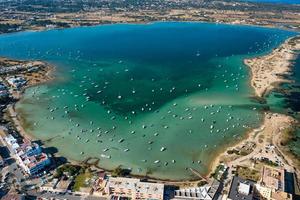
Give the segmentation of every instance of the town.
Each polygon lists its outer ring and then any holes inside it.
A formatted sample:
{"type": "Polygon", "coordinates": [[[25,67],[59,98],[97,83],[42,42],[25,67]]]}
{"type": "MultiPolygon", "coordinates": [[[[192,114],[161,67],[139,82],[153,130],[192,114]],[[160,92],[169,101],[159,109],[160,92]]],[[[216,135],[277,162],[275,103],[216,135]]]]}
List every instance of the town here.
{"type": "MultiPolygon", "coordinates": [[[[222,162],[216,167],[215,172],[206,177],[200,174],[195,170],[189,169],[199,176],[199,180],[178,182],[154,180],[148,177],[135,177],[130,174],[130,169],[119,167],[111,171],[106,171],[97,166],[97,161],[90,160],[82,163],[75,163],[64,160],[49,152],[41,141],[36,141],[23,134],[20,126],[15,123],[17,115],[13,108],[14,104],[20,97],[24,88],[52,79],[49,73],[52,67],[45,63],[38,61],[18,61],[2,58],[0,72],[1,79],[0,88],[1,114],[0,139],[0,164],[1,168],[0,185],[0,196],[2,200],[33,199],[103,199],[179,199],[214,200],[218,199],[239,200],[243,199],[247,200],[266,199],[270,200],[295,199],[300,194],[297,176],[294,169],[290,167],[278,156],[273,156],[275,160],[268,160],[266,153],[274,154],[278,151],[277,147],[264,141],[261,146],[265,153],[250,156],[255,144],[246,144],[239,148],[235,148],[228,152],[228,156],[239,155],[237,159],[244,159],[236,163],[222,162]]],[[[256,134],[260,131],[256,130],[256,134]]]]}
{"type": "Polygon", "coordinates": [[[55,1],[51,4],[46,1],[34,1],[30,0],[22,1],[16,1],[12,0],[7,2],[0,2],[0,33],[7,33],[28,30],[40,30],[58,28],[64,28],[80,26],[87,26],[116,23],[150,23],[156,21],[184,21],[207,22],[254,25],[269,27],[275,27],[292,30],[299,30],[299,17],[300,5],[276,4],[265,4],[261,7],[258,3],[231,0],[221,1],[209,0],[190,1],[186,0],[182,1],[147,0],[135,1],[116,1],[112,2],[106,1],[95,1],[91,0],[81,1],[55,1]]]}

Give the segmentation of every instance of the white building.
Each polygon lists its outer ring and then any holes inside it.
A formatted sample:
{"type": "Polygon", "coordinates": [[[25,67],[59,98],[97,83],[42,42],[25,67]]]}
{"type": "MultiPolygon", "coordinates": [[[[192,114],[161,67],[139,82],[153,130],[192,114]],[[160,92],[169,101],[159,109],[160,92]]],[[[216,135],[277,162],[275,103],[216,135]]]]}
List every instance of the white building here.
{"type": "Polygon", "coordinates": [[[190,188],[186,188],[178,190],[175,190],[174,199],[175,200],[179,200],[184,199],[189,200],[214,200],[218,198],[217,192],[218,193],[220,187],[220,183],[218,181],[214,180],[211,184],[208,184],[201,187],[190,188]]]}
{"type": "Polygon", "coordinates": [[[5,139],[5,140],[9,147],[11,151],[15,154],[17,163],[18,163],[20,167],[22,167],[24,171],[30,175],[31,175],[35,174],[39,172],[45,167],[50,164],[50,160],[48,156],[44,153],[42,153],[41,147],[37,144],[36,143],[32,143],[28,140],[24,140],[21,144],[17,143],[17,141],[12,135],[8,135],[5,139]]]}
{"type": "Polygon", "coordinates": [[[147,199],[158,200],[162,200],[164,196],[164,185],[159,183],[142,182],[138,179],[132,178],[125,178],[119,177],[113,178],[115,177],[110,177],[106,185],[105,190],[107,194],[112,196],[119,197],[125,197],[133,199],[147,199]]]}
{"type": "Polygon", "coordinates": [[[73,180],[68,179],[66,180],[62,179],[60,180],[55,178],[50,182],[47,183],[40,187],[41,192],[42,191],[54,193],[60,194],[64,194],[71,191],[68,190],[72,181],[73,180]]]}
{"type": "Polygon", "coordinates": [[[25,155],[29,157],[29,156],[38,155],[42,153],[42,149],[41,148],[38,144],[34,143],[29,142],[31,141],[25,140],[24,140],[22,144],[16,149],[16,154],[18,154],[20,156],[25,154],[25,155]]]}
{"type": "Polygon", "coordinates": [[[9,77],[6,79],[8,83],[12,86],[16,88],[19,88],[25,85],[27,81],[26,80],[25,78],[18,76],[14,77],[9,77]]]}
{"type": "Polygon", "coordinates": [[[36,174],[41,171],[48,165],[50,164],[50,160],[46,154],[44,153],[40,153],[42,154],[31,156],[26,156],[25,154],[17,157],[19,162],[19,164],[24,170],[26,172],[31,175],[36,174]]]}
{"type": "Polygon", "coordinates": [[[51,192],[56,192],[55,188],[59,181],[59,179],[55,178],[50,182],[48,182],[44,184],[40,187],[40,191],[51,192]]]}
{"type": "Polygon", "coordinates": [[[9,135],[3,139],[5,140],[5,141],[9,146],[13,152],[14,153],[16,153],[15,149],[16,150],[18,147],[19,149],[19,144],[18,144],[16,139],[11,135],[9,135]]]}

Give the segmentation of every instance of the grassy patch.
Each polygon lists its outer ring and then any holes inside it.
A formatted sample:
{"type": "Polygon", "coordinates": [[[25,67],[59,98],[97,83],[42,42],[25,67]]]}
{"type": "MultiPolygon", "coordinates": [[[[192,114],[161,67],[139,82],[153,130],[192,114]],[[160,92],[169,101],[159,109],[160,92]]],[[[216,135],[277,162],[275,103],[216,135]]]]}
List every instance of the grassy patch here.
{"type": "Polygon", "coordinates": [[[296,137],[294,128],[290,128],[292,127],[288,128],[285,128],[287,129],[283,130],[280,143],[283,146],[287,146],[290,142],[290,141],[298,139],[296,137]]]}
{"type": "Polygon", "coordinates": [[[119,166],[112,171],[112,176],[115,177],[119,176],[124,177],[129,175],[131,171],[128,169],[124,169],[120,167],[122,166],[119,166]]]}
{"type": "Polygon", "coordinates": [[[217,166],[214,172],[214,173],[211,174],[211,177],[213,177],[218,180],[222,180],[224,178],[225,174],[223,174],[224,169],[225,171],[225,166],[222,164],[221,164],[217,166]]]}
{"type": "Polygon", "coordinates": [[[81,172],[82,171],[82,167],[81,167],[77,165],[65,164],[67,165],[64,165],[60,167],[56,170],[56,172],[54,176],[56,178],[58,178],[62,177],[63,174],[66,174],[70,176],[73,176],[81,172]]]}
{"type": "Polygon", "coordinates": [[[260,172],[256,170],[251,169],[246,167],[242,167],[240,165],[237,169],[236,174],[240,177],[244,179],[256,181],[258,181],[260,177],[260,172]]]}
{"type": "Polygon", "coordinates": [[[86,173],[82,173],[80,174],[76,177],[74,185],[73,190],[78,191],[79,191],[81,187],[86,187],[86,183],[85,185],[86,180],[90,179],[92,176],[93,175],[89,172],[84,172],[86,173]]]}

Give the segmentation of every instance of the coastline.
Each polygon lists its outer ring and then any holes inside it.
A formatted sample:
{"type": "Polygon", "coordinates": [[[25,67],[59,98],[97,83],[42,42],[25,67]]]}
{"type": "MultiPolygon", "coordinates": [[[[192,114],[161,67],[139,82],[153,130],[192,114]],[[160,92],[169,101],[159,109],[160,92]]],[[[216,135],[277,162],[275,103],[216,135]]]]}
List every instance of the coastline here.
{"type": "MultiPolygon", "coordinates": [[[[16,103],[17,103],[21,100],[26,89],[32,87],[39,85],[46,84],[46,83],[55,80],[54,75],[53,75],[56,69],[55,66],[43,61],[33,60],[35,61],[29,60],[30,61],[17,60],[20,62],[25,62],[37,64],[44,67],[36,72],[38,73],[31,73],[28,75],[25,74],[24,76],[27,80],[27,84],[19,90],[13,90],[10,92],[14,100],[13,102],[9,102],[6,109],[4,113],[8,118],[12,120],[14,126],[22,137],[30,140],[34,140],[34,138],[29,134],[27,134],[22,125],[22,122],[18,115],[18,113],[15,108],[16,103]]],[[[1,57],[5,60],[15,60],[10,58],[5,58],[1,57]]]]}
{"type": "MultiPolygon", "coordinates": [[[[217,156],[211,164],[210,171],[211,176],[218,165],[225,164],[230,168],[247,163],[249,168],[251,162],[249,163],[254,156],[258,157],[259,152],[264,150],[262,145],[260,145],[257,137],[262,137],[269,136],[269,141],[276,149],[277,155],[281,157],[283,162],[289,170],[294,170],[299,177],[300,173],[300,168],[294,167],[293,162],[294,158],[284,149],[282,149],[281,141],[283,140],[285,130],[294,126],[298,121],[292,117],[287,115],[274,113],[270,112],[266,112],[260,127],[248,132],[242,140],[228,147],[221,153],[217,156]],[[238,149],[242,149],[248,143],[259,144],[252,149],[252,153],[243,156],[239,155],[231,155],[227,152],[238,149]]],[[[250,69],[251,76],[250,77],[250,84],[253,88],[255,93],[255,98],[264,99],[270,92],[284,83],[290,83],[291,81],[282,76],[290,74],[293,66],[293,61],[299,56],[297,51],[300,51],[300,35],[289,38],[278,47],[274,49],[270,54],[244,60],[244,62],[250,69]]],[[[263,139],[263,143],[268,144],[263,139]]]]}
{"type": "MultiPolygon", "coordinates": [[[[18,118],[18,114],[14,107],[15,103],[14,103],[10,109],[10,111],[9,111],[11,115],[16,115],[16,118],[14,124],[22,129],[23,129],[20,134],[23,136],[27,137],[29,137],[29,139],[34,139],[33,137],[26,133],[26,132],[23,128],[21,123],[22,123],[20,118],[18,118]]],[[[33,83],[27,86],[21,91],[19,101],[22,97],[23,93],[26,88],[32,87],[38,85],[48,83],[46,82],[51,81],[55,78],[50,76],[48,76],[52,78],[47,79],[49,80],[44,80],[40,82],[33,83]]],[[[230,148],[230,149],[235,147],[240,145],[241,144],[250,137],[252,132],[254,131],[254,133],[256,129],[254,129],[246,134],[246,135],[243,139],[232,146],[228,147],[225,151],[230,148]]],[[[178,183],[189,182],[187,181],[174,181],[174,182],[170,180],[162,180],[154,178],[149,177],[149,180],[165,181],[167,182],[178,183]]],[[[51,66],[45,75],[52,75],[55,69],[55,67],[53,66],[51,66]]],[[[214,168],[218,159],[220,160],[222,154],[219,154],[215,160],[211,165],[212,167],[210,168],[214,168]]],[[[73,161],[69,159],[68,160],[69,162],[78,164],[80,162],[76,161],[73,161]]],[[[291,63],[289,61],[289,68],[291,63]]],[[[278,82],[274,82],[274,84],[276,83],[280,83],[278,82]]],[[[266,122],[264,121],[262,124],[263,124],[266,122]]],[[[261,56],[264,57],[266,56],[261,56]]]]}
{"type": "Polygon", "coordinates": [[[258,28],[271,29],[275,29],[279,30],[292,32],[299,33],[300,30],[296,29],[279,26],[273,25],[256,24],[246,23],[223,22],[213,21],[209,21],[189,20],[182,21],[178,20],[170,20],[166,21],[162,20],[150,20],[148,21],[137,21],[133,22],[129,21],[119,22],[105,23],[89,25],[79,25],[67,27],[46,28],[46,27],[38,29],[26,29],[19,31],[4,33],[0,33],[0,35],[9,35],[13,34],[30,33],[49,31],[56,31],[72,29],[84,28],[93,27],[109,26],[114,25],[149,25],[159,23],[191,23],[212,24],[218,25],[237,26],[241,26],[258,28]]]}
{"type": "Polygon", "coordinates": [[[283,83],[287,83],[291,82],[291,81],[281,76],[288,75],[291,73],[292,62],[296,59],[298,53],[294,52],[300,50],[300,35],[298,35],[287,39],[283,44],[276,48],[269,54],[263,56],[247,59],[244,60],[244,64],[250,68],[251,72],[251,85],[254,89],[256,97],[263,98],[267,95],[274,89],[283,83]]]}
{"type": "Polygon", "coordinates": [[[212,164],[210,169],[214,169],[221,163],[223,163],[230,167],[241,165],[245,162],[249,161],[251,157],[259,157],[258,155],[263,148],[265,147],[268,142],[266,137],[268,137],[269,141],[278,147],[281,140],[282,131],[296,124],[296,120],[289,116],[282,114],[267,112],[264,115],[264,119],[260,127],[253,130],[247,133],[243,140],[238,142],[232,146],[228,147],[223,153],[219,154],[212,164]],[[256,145],[252,150],[252,152],[246,155],[241,156],[233,154],[227,152],[238,149],[243,149],[248,143],[255,143],[256,145]],[[273,137],[276,132],[277,138],[273,137]]]}

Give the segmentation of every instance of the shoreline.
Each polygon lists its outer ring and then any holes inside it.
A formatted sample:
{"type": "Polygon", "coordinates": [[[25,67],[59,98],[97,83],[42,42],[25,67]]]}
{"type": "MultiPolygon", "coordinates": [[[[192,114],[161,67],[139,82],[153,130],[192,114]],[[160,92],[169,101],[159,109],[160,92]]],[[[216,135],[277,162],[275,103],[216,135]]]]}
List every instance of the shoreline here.
{"type": "MultiPolygon", "coordinates": [[[[244,60],[244,64],[250,68],[250,84],[254,90],[255,96],[253,97],[264,100],[267,95],[273,90],[279,87],[284,83],[290,83],[293,81],[281,76],[290,74],[294,65],[293,61],[299,56],[299,52],[295,52],[300,50],[300,35],[291,37],[286,40],[269,54],[244,60]]],[[[242,140],[227,148],[215,158],[210,167],[210,176],[219,164],[227,164],[231,168],[235,165],[241,165],[243,161],[250,161],[249,155],[253,155],[253,153],[243,156],[239,155],[233,156],[228,154],[228,151],[241,148],[248,142],[254,142],[257,144],[256,138],[260,135],[265,136],[263,135],[269,134],[271,143],[274,145],[277,150],[277,155],[282,156],[284,161],[290,170],[294,170],[299,177],[300,173],[300,169],[293,166],[293,158],[281,147],[280,143],[284,136],[282,127],[285,122],[285,128],[289,128],[299,122],[296,119],[288,115],[266,112],[264,115],[264,119],[259,127],[248,132],[242,140]],[[273,128],[273,130],[268,133],[267,129],[271,127],[270,124],[274,116],[279,116],[280,120],[278,122],[273,128]],[[273,134],[277,131],[277,135],[273,134]],[[231,156],[234,158],[227,158],[231,156]]],[[[264,150],[260,147],[254,146],[253,152],[258,153],[257,149],[264,150]]]]}
{"type": "Polygon", "coordinates": [[[286,40],[279,46],[272,50],[272,52],[266,55],[261,56],[247,59],[244,60],[244,64],[250,68],[251,74],[250,84],[254,88],[255,96],[259,98],[263,98],[269,94],[273,89],[277,88],[280,84],[285,83],[289,83],[292,81],[281,76],[287,75],[291,75],[290,74],[292,70],[293,62],[297,57],[299,53],[295,51],[300,51],[300,35],[296,35],[298,36],[291,37],[286,40]]]}
{"type": "Polygon", "coordinates": [[[225,164],[231,169],[237,166],[248,166],[255,165],[255,161],[259,161],[258,157],[266,157],[272,160],[272,157],[276,156],[280,157],[280,162],[284,163],[284,168],[291,170],[295,170],[298,175],[300,174],[300,169],[295,168],[293,164],[293,159],[285,155],[282,151],[279,144],[281,142],[284,130],[294,126],[298,122],[290,116],[282,114],[268,112],[264,114],[264,120],[260,127],[255,129],[248,133],[244,139],[237,143],[233,146],[229,147],[215,159],[211,166],[212,166],[212,169],[216,169],[219,164],[225,164]],[[256,144],[254,148],[252,148],[250,153],[242,156],[228,153],[230,151],[240,149],[242,149],[250,143],[256,144]],[[265,147],[269,145],[273,145],[274,150],[280,152],[280,154],[276,153],[265,153],[265,147]],[[276,134],[276,137],[273,135],[276,134]]]}
{"type": "Polygon", "coordinates": [[[68,27],[66,27],[60,28],[62,27],[51,28],[31,29],[25,29],[20,31],[4,33],[0,33],[0,35],[9,35],[13,34],[30,33],[40,32],[49,31],[56,31],[72,29],[84,28],[93,27],[109,26],[114,25],[148,25],[160,23],[192,23],[213,24],[217,25],[236,26],[241,26],[258,28],[271,29],[275,29],[297,33],[299,33],[300,30],[297,30],[290,28],[279,26],[274,26],[276,25],[271,26],[267,25],[249,24],[245,23],[219,22],[213,21],[214,22],[208,21],[200,21],[194,20],[196,21],[190,20],[184,21],[180,20],[166,21],[159,20],[155,21],[144,21],[130,22],[132,21],[106,23],[89,25],[80,25],[68,27]]]}
{"type": "MultiPolygon", "coordinates": [[[[55,67],[43,61],[40,62],[42,62],[47,65],[48,65],[49,68],[45,74],[49,79],[41,81],[41,82],[28,85],[21,90],[19,95],[20,95],[18,100],[12,104],[10,106],[9,110],[10,116],[15,115],[14,124],[14,125],[20,129],[22,130],[20,131],[19,131],[21,136],[29,138],[30,140],[34,140],[35,138],[33,137],[24,130],[22,126],[22,120],[18,117],[18,113],[15,108],[15,104],[20,100],[22,99],[23,92],[29,87],[33,87],[37,85],[41,85],[45,84],[50,81],[53,81],[55,78],[51,76],[55,70],[55,67]]],[[[226,153],[228,149],[231,149],[238,146],[247,140],[251,137],[252,133],[256,131],[258,129],[254,129],[246,133],[244,137],[239,141],[236,143],[228,147],[223,151],[224,150],[219,151],[223,153],[216,153],[217,157],[213,160],[209,166],[208,170],[208,174],[205,174],[205,177],[210,177],[208,176],[212,173],[210,172],[215,169],[218,163],[221,159],[222,155],[224,155],[224,152],[226,153]]],[[[195,181],[204,180],[202,179],[189,179],[181,181],[163,180],[165,179],[153,178],[149,177],[148,176],[149,180],[160,182],[177,183],[179,184],[184,183],[190,183],[195,181]]],[[[67,158],[68,163],[75,163],[80,165],[82,162],[75,161],[71,159],[67,158]]],[[[274,50],[273,50],[271,54],[277,49],[279,49],[282,45],[281,43],[281,45],[274,50]]],[[[132,177],[142,177],[144,176],[132,175],[132,177]]],[[[265,56],[257,57],[260,58],[269,57],[266,54],[265,56]]],[[[261,125],[262,126],[264,126],[265,122],[265,118],[261,125]]],[[[284,44],[292,39],[290,38],[286,40],[284,44]]],[[[290,67],[291,62],[288,62],[288,66],[290,67]]],[[[110,170],[105,170],[108,171],[112,171],[110,170]]],[[[253,80],[253,75],[252,78],[253,80]]]]}

